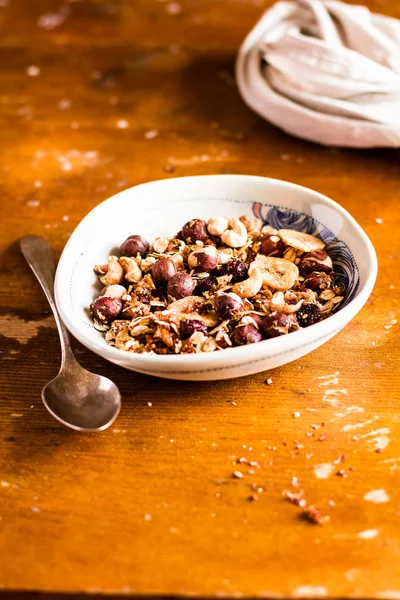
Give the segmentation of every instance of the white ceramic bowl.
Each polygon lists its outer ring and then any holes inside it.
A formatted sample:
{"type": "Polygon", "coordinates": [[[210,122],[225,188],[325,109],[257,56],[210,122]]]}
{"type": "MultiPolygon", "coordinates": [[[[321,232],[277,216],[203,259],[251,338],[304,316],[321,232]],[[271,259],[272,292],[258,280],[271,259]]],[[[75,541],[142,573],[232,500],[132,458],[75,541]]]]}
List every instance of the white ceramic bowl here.
{"type": "Polygon", "coordinates": [[[373,288],[377,273],[377,257],[370,240],[350,214],[334,201],[312,190],[283,181],[253,176],[231,175],[214,175],[177,178],[146,183],[126,190],[101,203],[87,215],[72,234],[62,254],[56,273],[55,288],[57,307],[64,322],[72,334],[84,345],[107,360],[129,369],[147,374],[171,379],[192,380],[211,380],[233,378],[272,369],[301,357],[323,344],[338,332],[355,316],[365,303],[373,288]],[[107,345],[102,334],[94,328],[87,309],[100,286],[93,271],[94,264],[106,263],[108,257],[129,234],[141,234],[150,241],[159,235],[172,236],[191,218],[207,218],[217,215],[228,217],[244,214],[261,217],[275,227],[290,227],[320,236],[326,243],[340,278],[348,288],[345,302],[337,312],[325,320],[302,330],[254,344],[210,353],[165,356],[129,353],[107,345]]]}

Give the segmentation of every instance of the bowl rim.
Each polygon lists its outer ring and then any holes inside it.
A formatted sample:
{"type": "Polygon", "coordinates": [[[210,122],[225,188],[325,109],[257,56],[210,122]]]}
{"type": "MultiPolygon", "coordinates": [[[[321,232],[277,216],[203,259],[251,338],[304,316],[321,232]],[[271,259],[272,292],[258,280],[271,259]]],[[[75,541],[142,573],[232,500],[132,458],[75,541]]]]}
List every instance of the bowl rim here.
{"type": "MultiPolygon", "coordinates": [[[[186,369],[182,371],[172,371],[168,368],[196,366],[195,372],[199,373],[199,367],[205,366],[211,359],[215,370],[243,365],[243,363],[256,362],[265,360],[269,357],[283,354],[332,336],[345,326],[361,309],[371,294],[377,276],[378,264],[375,250],[368,236],[350,213],[338,203],[326,196],[310,188],[279,179],[252,175],[228,174],[208,174],[155,180],[136,185],[117,193],[95,206],[81,221],[74,230],[64,248],[57,267],[54,286],[57,309],[68,330],[87,348],[106,359],[119,364],[129,362],[135,368],[152,374],[161,368],[170,373],[191,373],[186,369]],[[259,343],[230,348],[220,352],[168,355],[161,355],[146,353],[140,354],[132,353],[107,345],[99,331],[99,340],[92,340],[74,320],[69,318],[69,312],[65,310],[62,290],[64,271],[67,267],[68,255],[78,233],[91,218],[105,206],[146,186],[162,187],[172,185],[178,180],[183,183],[216,178],[233,182],[272,182],[293,191],[304,191],[323,203],[339,212],[354,228],[363,244],[368,256],[368,271],[355,297],[344,307],[326,319],[307,328],[276,338],[264,340],[259,343]],[[257,361],[250,360],[257,357],[257,361]]],[[[351,251],[351,245],[346,242],[351,251]]],[[[203,371],[210,371],[210,367],[203,371]]]]}

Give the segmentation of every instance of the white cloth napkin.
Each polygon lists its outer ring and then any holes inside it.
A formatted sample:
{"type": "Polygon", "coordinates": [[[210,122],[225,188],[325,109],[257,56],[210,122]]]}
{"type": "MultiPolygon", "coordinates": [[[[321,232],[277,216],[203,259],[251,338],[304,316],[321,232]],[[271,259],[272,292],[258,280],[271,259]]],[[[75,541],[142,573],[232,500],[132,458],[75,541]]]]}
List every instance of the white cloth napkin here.
{"type": "Polygon", "coordinates": [[[279,1],[266,12],[246,38],[239,51],[236,66],[236,78],[240,92],[245,102],[262,117],[291,134],[325,145],[359,147],[400,147],[400,21],[370,12],[366,7],[349,5],[338,0],[279,1]]]}

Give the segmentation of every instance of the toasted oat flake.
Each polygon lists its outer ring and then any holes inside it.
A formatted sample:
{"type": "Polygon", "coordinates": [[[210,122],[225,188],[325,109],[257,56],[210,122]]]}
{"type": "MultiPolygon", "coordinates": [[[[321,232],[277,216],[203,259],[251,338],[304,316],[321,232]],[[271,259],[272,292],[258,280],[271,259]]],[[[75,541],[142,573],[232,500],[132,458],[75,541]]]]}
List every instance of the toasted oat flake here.
{"type": "Polygon", "coordinates": [[[330,521],[330,515],[325,515],[315,506],[311,505],[306,507],[303,512],[303,516],[310,522],[314,524],[322,525],[330,521]]]}

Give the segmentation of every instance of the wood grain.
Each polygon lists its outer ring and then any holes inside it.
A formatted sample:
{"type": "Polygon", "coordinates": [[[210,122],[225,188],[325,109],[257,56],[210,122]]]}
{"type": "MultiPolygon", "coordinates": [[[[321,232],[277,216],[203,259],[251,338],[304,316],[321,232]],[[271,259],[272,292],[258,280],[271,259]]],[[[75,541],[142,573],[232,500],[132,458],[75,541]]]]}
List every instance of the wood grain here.
{"type": "MultiPolygon", "coordinates": [[[[1,179],[0,396],[0,586],[5,590],[148,595],[344,597],[400,598],[400,511],[399,328],[400,166],[398,151],[357,151],[322,148],[290,137],[263,122],[242,104],[232,78],[237,47],[266,4],[241,0],[181,0],[179,14],[171,14],[171,4],[154,0],[11,1],[0,9],[2,63],[0,69],[1,179]],[[189,383],[158,380],[125,371],[106,362],[75,343],[78,358],[85,367],[111,377],[121,389],[124,408],[112,429],[100,434],[77,434],[58,425],[40,403],[40,389],[58,371],[59,349],[55,328],[43,295],[18,250],[17,239],[28,232],[46,236],[58,256],[73,229],[92,207],[121,189],[153,179],[205,173],[244,173],[277,177],[308,186],[334,198],[350,211],[370,236],[378,253],[380,269],[377,285],[366,306],[344,331],[312,354],[272,372],[228,382],[189,383]],[[291,488],[292,477],[297,477],[307,499],[332,519],[322,527],[301,519],[301,509],[283,500],[282,491],[291,488]],[[385,490],[388,502],[377,504],[364,498],[372,490],[385,490]],[[261,468],[235,464],[241,456],[258,462],[261,468]],[[254,482],[264,489],[256,501],[249,500],[254,482]],[[48,27],[48,13],[61,15],[57,27],[48,27]],[[173,158],[177,166],[172,174],[163,169],[173,158]],[[28,66],[40,68],[37,77],[26,74],[28,66]],[[148,140],[144,133],[155,128],[159,135],[148,140]],[[231,477],[236,468],[245,473],[242,480],[231,477]],[[342,464],[332,464],[341,454],[347,456],[342,464]],[[327,480],[315,475],[331,471],[327,480]],[[347,477],[335,475],[343,468],[347,477]]],[[[400,1],[370,0],[369,7],[400,18],[400,1]]],[[[386,499],[382,491],[371,498],[386,499]]]]}

